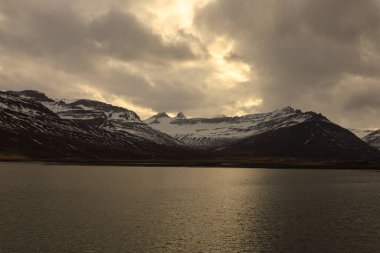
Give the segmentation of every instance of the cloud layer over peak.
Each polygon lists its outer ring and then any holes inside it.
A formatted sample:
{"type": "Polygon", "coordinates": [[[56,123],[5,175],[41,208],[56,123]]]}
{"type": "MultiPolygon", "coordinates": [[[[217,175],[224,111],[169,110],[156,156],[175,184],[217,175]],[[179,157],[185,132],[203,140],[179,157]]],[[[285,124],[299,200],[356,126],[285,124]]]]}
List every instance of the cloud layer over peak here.
{"type": "Polygon", "coordinates": [[[54,97],[82,97],[95,98],[129,107],[145,118],[158,111],[178,112],[183,111],[190,116],[203,116],[244,114],[267,111],[289,105],[295,107],[324,113],[332,120],[349,127],[368,128],[380,127],[380,0],[292,0],[288,1],[276,0],[202,0],[180,1],[171,0],[133,1],[89,1],[6,0],[0,2],[0,89],[39,89],[54,97]]]}

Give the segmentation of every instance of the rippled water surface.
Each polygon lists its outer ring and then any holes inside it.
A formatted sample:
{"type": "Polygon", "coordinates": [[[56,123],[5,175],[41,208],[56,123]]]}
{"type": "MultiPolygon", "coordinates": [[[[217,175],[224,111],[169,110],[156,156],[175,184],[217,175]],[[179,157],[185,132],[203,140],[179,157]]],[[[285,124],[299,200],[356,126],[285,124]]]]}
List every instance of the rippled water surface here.
{"type": "Polygon", "coordinates": [[[330,170],[200,168],[152,168],[97,166],[73,166],[26,164],[0,164],[0,252],[170,252],[174,251],[199,252],[380,252],[380,173],[375,171],[330,170]]]}

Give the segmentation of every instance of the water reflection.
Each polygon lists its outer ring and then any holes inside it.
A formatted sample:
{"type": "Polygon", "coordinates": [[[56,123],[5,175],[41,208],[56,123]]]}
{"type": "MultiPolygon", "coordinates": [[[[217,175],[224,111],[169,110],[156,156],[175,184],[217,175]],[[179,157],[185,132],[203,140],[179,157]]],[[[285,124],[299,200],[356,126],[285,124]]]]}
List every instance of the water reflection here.
{"type": "Polygon", "coordinates": [[[144,168],[29,165],[25,164],[13,165],[1,164],[0,169],[0,217],[0,252],[54,252],[58,250],[64,252],[166,252],[170,251],[205,252],[348,252],[375,252],[379,248],[380,228],[379,206],[380,196],[380,174],[369,171],[267,170],[251,169],[169,168],[144,168]]]}
{"type": "MultiPolygon", "coordinates": [[[[249,241],[250,249],[256,252],[375,252],[379,249],[380,245],[376,238],[380,236],[380,220],[377,214],[380,210],[379,206],[373,203],[379,200],[379,177],[372,178],[373,172],[342,171],[288,170],[282,171],[272,170],[265,173],[258,183],[261,187],[260,207],[253,211],[251,217],[259,217],[254,221],[247,219],[243,224],[256,224],[249,227],[246,240],[249,241]]],[[[253,199],[248,198],[246,202],[250,203],[253,199]]]]}

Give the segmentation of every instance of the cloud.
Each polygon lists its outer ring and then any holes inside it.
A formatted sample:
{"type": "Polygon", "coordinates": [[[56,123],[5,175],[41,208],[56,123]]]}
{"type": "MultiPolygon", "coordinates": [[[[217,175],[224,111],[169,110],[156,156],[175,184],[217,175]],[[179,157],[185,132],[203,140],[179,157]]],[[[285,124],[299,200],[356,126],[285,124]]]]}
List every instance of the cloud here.
{"type": "Polygon", "coordinates": [[[379,127],[380,61],[380,0],[291,0],[287,1],[277,0],[254,1],[250,0],[193,0],[185,1],[163,0],[136,1],[126,0],[70,0],[62,1],[40,0],[0,0],[0,89],[39,89],[54,97],[76,98],[83,96],[131,107],[143,118],[160,111],[176,112],[182,111],[191,116],[231,115],[264,112],[289,105],[303,109],[321,112],[334,121],[349,127],[379,127]]]}
{"type": "MultiPolygon", "coordinates": [[[[166,60],[179,60],[193,57],[191,51],[186,44],[181,43],[171,44],[163,42],[159,35],[155,34],[146,26],[142,24],[132,14],[114,9],[107,10],[105,14],[96,17],[88,21],[68,4],[47,5],[45,1],[41,5],[23,4],[15,6],[15,3],[9,4],[11,8],[5,4],[3,13],[6,19],[0,30],[0,41],[2,48],[15,54],[24,55],[45,59],[68,71],[78,70],[82,71],[86,68],[91,68],[95,61],[102,60],[102,57],[109,56],[127,61],[142,60],[158,60],[162,58],[166,60]]],[[[33,1],[39,3],[41,1],[33,1]]]]}
{"type": "Polygon", "coordinates": [[[179,106],[175,99],[181,99],[182,107],[187,108],[186,102],[189,97],[198,97],[193,94],[197,89],[192,89],[177,79],[165,78],[162,74],[166,72],[173,72],[172,66],[195,58],[190,46],[182,41],[165,41],[147,25],[138,20],[135,16],[122,8],[115,8],[116,4],[101,5],[95,15],[83,15],[82,10],[87,6],[100,3],[100,1],[68,1],[58,2],[35,0],[25,1],[1,1],[0,6],[1,19],[0,28],[0,46],[1,58],[0,85],[6,89],[20,89],[33,88],[48,92],[53,96],[64,94],[72,96],[82,95],[77,87],[84,84],[104,93],[111,92],[120,96],[143,107],[147,106],[155,110],[170,109],[167,104],[171,102],[172,106],[179,106]],[[148,81],[149,76],[157,76],[156,80],[148,81]],[[128,68],[115,67],[115,62],[128,68]],[[154,81],[157,87],[148,83],[154,81]],[[79,94],[74,93],[76,88],[79,94]]]}
{"type": "Polygon", "coordinates": [[[132,15],[115,10],[111,10],[107,14],[96,19],[90,25],[90,31],[94,42],[98,43],[100,50],[106,54],[126,61],[137,60],[160,60],[160,58],[164,58],[166,60],[174,60],[191,59],[193,56],[191,51],[187,45],[182,43],[173,44],[163,43],[162,39],[157,35],[153,34],[151,30],[143,25],[132,15]]]}
{"type": "MultiPolygon", "coordinates": [[[[276,0],[260,1],[238,0],[234,1],[220,0],[211,3],[198,13],[197,23],[205,31],[212,32],[217,36],[227,36],[235,41],[235,46],[232,55],[238,55],[259,72],[261,84],[253,90],[259,93],[263,100],[263,107],[268,109],[282,106],[288,104],[303,108],[316,110],[324,112],[334,120],[349,107],[339,105],[339,100],[330,95],[343,78],[348,75],[360,75],[373,78],[376,82],[372,86],[373,92],[378,93],[380,88],[379,67],[379,48],[373,45],[378,45],[380,30],[380,14],[379,7],[375,1],[336,0],[284,1],[276,0]]],[[[369,107],[379,109],[378,102],[368,99],[364,105],[360,99],[353,99],[350,106],[360,110],[364,110],[369,107]]],[[[354,97],[354,94],[345,94],[354,91],[347,89],[336,95],[354,97]]],[[[370,120],[373,124],[380,124],[379,117],[370,120]]],[[[364,82],[358,85],[368,85],[364,82]]]]}

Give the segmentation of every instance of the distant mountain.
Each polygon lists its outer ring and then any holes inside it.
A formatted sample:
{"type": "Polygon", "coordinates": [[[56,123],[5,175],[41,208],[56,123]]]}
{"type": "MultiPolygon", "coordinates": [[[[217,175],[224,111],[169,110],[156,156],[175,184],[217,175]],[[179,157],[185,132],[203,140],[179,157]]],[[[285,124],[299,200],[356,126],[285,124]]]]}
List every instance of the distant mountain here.
{"type": "Polygon", "coordinates": [[[358,137],[361,139],[362,139],[366,136],[376,131],[377,130],[365,129],[354,129],[350,128],[347,130],[349,130],[353,133],[358,137]]]}
{"type": "Polygon", "coordinates": [[[53,102],[55,101],[47,97],[44,93],[34,90],[25,90],[23,91],[6,91],[7,94],[18,96],[25,98],[31,98],[36,101],[41,102],[53,102]]]}
{"type": "Polygon", "coordinates": [[[178,119],[186,119],[187,118],[184,114],[183,112],[179,112],[175,118],[178,119]]]}
{"type": "Polygon", "coordinates": [[[144,121],[153,128],[165,133],[189,145],[204,147],[217,147],[224,146],[229,143],[232,143],[240,139],[285,127],[287,127],[317,118],[322,121],[329,122],[326,118],[313,112],[302,112],[289,107],[288,107],[268,113],[254,114],[238,117],[227,117],[219,116],[215,118],[189,118],[181,117],[171,118],[165,113],[160,113],[144,121]]]}
{"type": "Polygon", "coordinates": [[[376,130],[370,129],[348,129],[358,137],[367,143],[371,146],[379,150],[380,150],[380,129],[376,130]]]}
{"type": "Polygon", "coordinates": [[[247,156],[270,157],[295,157],[301,158],[305,157],[317,159],[340,160],[375,160],[379,158],[380,152],[370,147],[356,136],[348,130],[341,127],[328,121],[319,119],[317,116],[306,121],[287,127],[280,128],[244,138],[232,144],[221,150],[222,153],[231,155],[232,154],[240,156],[244,154],[247,156]]]}
{"type": "MultiPolygon", "coordinates": [[[[267,113],[254,114],[238,117],[219,116],[214,118],[188,118],[181,111],[174,119],[166,113],[160,113],[142,122],[134,111],[97,101],[82,99],[75,100],[53,99],[38,91],[17,91],[0,92],[0,160],[6,153],[13,157],[25,157],[31,159],[70,160],[139,160],[170,161],[177,160],[198,161],[221,161],[230,159],[244,161],[252,159],[271,158],[314,159],[330,161],[338,160],[355,161],[374,161],[380,159],[380,152],[366,143],[349,131],[333,123],[322,115],[312,112],[305,112],[288,107],[267,113]]],[[[363,138],[370,144],[379,149],[379,131],[370,134],[363,138]]]]}
{"type": "Polygon", "coordinates": [[[182,149],[178,141],[163,133],[156,131],[140,121],[138,117],[134,112],[95,101],[83,100],[73,101],[69,103],[47,99],[40,92],[0,92],[0,135],[1,141],[0,151],[21,154],[27,157],[38,158],[71,159],[69,158],[120,159],[169,156],[174,155],[182,149]]]}
{"type": "Polygon", "coordinates": [[[95,127],[114,132],[124,132],[141,137],[160,144],[166,144],[170,145],[174,143],[179,145],[178,141],[163,133],[153,129],[141,121],[138,115],[134,111],[97,101],[83,99],[73,100],[55,100],[47,98],[45,94],[35,91],[22,91],[18,92],[12,91],[7,93],[34,100],[39,102],[57,115],[62,119],[69,120],[81,125],[95,127]],[[41,100],[42,96],[47,99],[41,100]]]}
{"type": "Polygon", "coordinates": [[[363,139],[366,142],[370,145],[380,150],[380,129],[378,130],[373,132],[365,136],[363,139]]]}
{"type": "Polygon", "coordinates": [[[288,107],[268,113],[254,114],[238,117],[196,118],[189,119],[185,118],[172,118],[163,112],[144,121],[152,127],[169,135],[189,145],[214,150],[219,156],[260,157],[286,157],[324,159],[343,159],[364,160],[377,159],[380,153],[369,146],[351,132],[331,122],[323,115],[312,112],[304,112],[288,107]]]}

